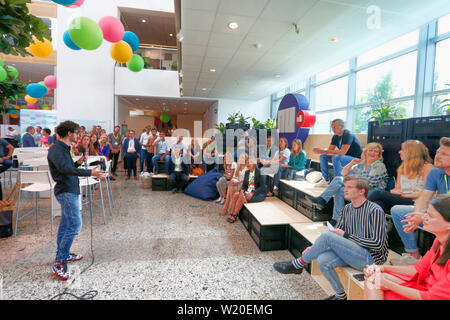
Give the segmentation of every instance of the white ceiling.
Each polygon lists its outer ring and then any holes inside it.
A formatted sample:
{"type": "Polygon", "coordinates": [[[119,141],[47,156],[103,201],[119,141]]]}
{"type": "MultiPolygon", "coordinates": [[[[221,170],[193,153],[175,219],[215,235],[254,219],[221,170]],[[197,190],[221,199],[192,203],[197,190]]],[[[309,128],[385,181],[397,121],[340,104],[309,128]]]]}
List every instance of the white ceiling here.
{"type": "Polygon", "coordinates": [[[31,63],[15,62],[5,61],[5,64],[15,67],[19,73],[19,79],[24,82],[28,83],[33,82],[31,83],[36,83],[44,80],[46,76],[55,74],[55,65],[45,64],[31,63]]]}
{"type": "Polygon", "coordinates": [[[182,50],[183,92],[184,96],[258,100],[308,76],[324,70],[352,57],[419,27],[450,12],[450,0],[420,0],[226,0],[181,0],[181,29],[185,38],[181,44],[182,50]],[[371,15],[366,12],[369,5],[377,5],[381,10],[381,27],[377,29],[369,29],[366,22],[371,15]],[[228,29],[227,24],[232,21],[238,22],[240,27],[236,30],[228,29]],[[300,34],[295,33],[294,22],[300,27],[300,34]],[[329,40],[335,37],[341,38],[339,42],[334,43],[329,40]],[[261,44],[260,50],[253,47],[257,43],[261,44]],[[216,68],[216,73],[209,72],[209,68],[216,68]],[[275,78],[275,74],[280,74],[281,78],[275,78]]]}

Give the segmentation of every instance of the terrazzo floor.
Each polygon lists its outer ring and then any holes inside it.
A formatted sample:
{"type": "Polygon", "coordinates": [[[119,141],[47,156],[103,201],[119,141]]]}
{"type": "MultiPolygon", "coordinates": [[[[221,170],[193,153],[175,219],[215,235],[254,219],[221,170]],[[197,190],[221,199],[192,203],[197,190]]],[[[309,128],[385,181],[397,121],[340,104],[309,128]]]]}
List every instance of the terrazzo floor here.
{"type": "MultiPolygon", "coordinates": [[[[142,188],[140,181],[131,180],[125,181],[121,171],[113,185],[115,200],[112,217],[107,210],[107,225],[103,224],[100,201],[94,205],[93,234],[94,264],[84,272],[79,274],[92,263],[90,217],[87,213],[83,218],[83,226],[70,251],[83,254],[85,259],[69,265],[73,278],[68,281],[59,281],[50,271],[56,253],[56,236],[59,218],[55,218],[55,232],[50,234],[49,199],[41,199],[38,226],[33,215],[27,217],[19,228],[17,238],[0,239],[0,299],[49,299],[67,289],[78,296],[93,289],[98,292],[96,299],[206,299],[229,300],[242,299],[249,300],[280,299],[313,300],[326,298],[326,294],[307,272],[297,275],[281,275],[272,268],[273,262],[291,260],[292,256],[287,250],[262,252],[258,248],[240,221],[230,225],[224,217],[217,215],[221,207],[216,203],[197,200],[183,194],[173,194],[169,191],[154,191],[142,188]]],[[[33,208],[35,202],[29,199],[22,210],[33,208]]],[[[66,295],[60,299],[74,299],[66,295]]]]}

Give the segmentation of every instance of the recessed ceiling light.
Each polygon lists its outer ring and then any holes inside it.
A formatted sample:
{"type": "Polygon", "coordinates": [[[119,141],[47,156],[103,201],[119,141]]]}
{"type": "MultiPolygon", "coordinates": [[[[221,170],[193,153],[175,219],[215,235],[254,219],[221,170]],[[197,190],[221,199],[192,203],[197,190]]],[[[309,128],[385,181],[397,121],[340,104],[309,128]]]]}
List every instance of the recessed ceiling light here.
{"type": "Polygon", "coordinates": [[[280,78],[282,76],[278,74],[277,75],[276,73],[275,78],[280,78]]]}
{"type": "Polygon", "coordinates": [[[137,98],[136,97],[136,101],[139,101],[141,99],[137,98]]]}
{"type": "Polygon", "coordinates": [[[205,91],[207,90],[207,88],[203,88],[200,90],[205,91]]]}
{"type": "Polygon", "coordinates": [[[187,103],[189,102],[184,102],[185,105],[189,104],[187,103]]]}
{"type": "Polygon", "coordinates": [[[212,72],[216,72],[216,69],[214,68],[210,68],[209,71],[212,72]]]}
{"type": "Polygon", "coordinates": [[[338,42],[340,39],[336,37],[333,38],[329,40],[332,42],[338,42]]]}
{"type": "Polygon", "coordinates": [[[233,30],[238,28],[239,26],[237,22],[229,22],[228,25],[229,28],[233,30]]]}
{"type": "Polygon", "coordinates": [[[141,21],[144,23],[146,23],[146,20],[144,19],[141,21]]]}
{"type": "Polygon", "coordinates": [[[173,37],[173,34],[171,33],[168,35],[171,37],[173,37]]]}

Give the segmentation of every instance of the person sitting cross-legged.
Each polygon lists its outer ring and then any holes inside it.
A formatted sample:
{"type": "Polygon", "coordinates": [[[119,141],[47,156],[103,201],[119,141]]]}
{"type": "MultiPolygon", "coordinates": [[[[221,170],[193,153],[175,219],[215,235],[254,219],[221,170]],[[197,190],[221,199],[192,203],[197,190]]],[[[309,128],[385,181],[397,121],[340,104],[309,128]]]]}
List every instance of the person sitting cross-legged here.
{"type": "Polygon", "coordinates": [[[333,296],[326,298],[326,300],[346,300],[347,296],[335,268],[348,266],[362,271],[368,265],[375,264],[380,265],[386,262],[388,254],[388,248],[386,226],[386,218],[383,211],[378,205],[367,200],[367,195],[370,187],[369,182],[366,178],[361,177],[347,176],[344,180],[346,198],[351,200],[351,203],[345,206],[334,228],[320,235],[313,245],[305,249],[300,257],[292,261],[275,263],[274,268],[282,274],[300,274],[308,264],[317,259],[317,263],[321,272],[330,283],[335,292],[333,296]]]}
{"type": "Polygon", "coordinates": [[[172,193],[181,193],[187,185],[189,180],[188,175],[189,177],[189,166],[185,163],[185,159],[182,155],[182,150],[178,147],[172,150],[170,166],[169,184],[172,188],[172,193]]]}

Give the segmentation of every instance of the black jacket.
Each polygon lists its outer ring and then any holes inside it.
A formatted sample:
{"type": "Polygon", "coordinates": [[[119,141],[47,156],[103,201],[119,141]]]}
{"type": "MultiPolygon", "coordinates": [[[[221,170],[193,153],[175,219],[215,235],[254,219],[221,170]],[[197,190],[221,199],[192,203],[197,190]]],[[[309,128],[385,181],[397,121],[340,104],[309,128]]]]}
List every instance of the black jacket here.
{"type": "Polygon", "coordinates": [[[73,161],[70,152],[70,147],[63,142],[58,141],[49,149],[47,158],[48,160],[50,172],[54,181],[56,182],[55,191],[55,195],[63,193],[67,193],[80,194],[79,181],[78,176],[91,176],[91,170],[82,169],[78,169],[79,164],[73,161]]]}
{"type": "MultiPolygon", "coordinates": [[[[261,193],[267,194],[266,185],[266,177],[265,175],[261,175],[261,172],[259,168],[255,168],[255,175],[254,179],[255,189],[253,192],[253,196],[254,196],[261,193]]],[[[241,189],[243,192],[247,191],[249,184],[249,179],[250,169],[245,172],[244,180],[241,189]]]]}

